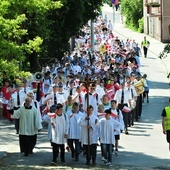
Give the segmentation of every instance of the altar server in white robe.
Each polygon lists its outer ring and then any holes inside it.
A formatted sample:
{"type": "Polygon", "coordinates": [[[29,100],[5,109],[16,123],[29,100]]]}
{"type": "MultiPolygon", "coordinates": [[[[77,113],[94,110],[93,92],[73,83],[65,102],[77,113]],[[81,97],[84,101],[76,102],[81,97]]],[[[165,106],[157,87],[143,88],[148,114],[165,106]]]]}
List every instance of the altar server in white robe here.
{"type": "Polygon", "coordinates": [[[106,165],[111,166],[112,164],[112,147],[114,143],[115,145],[115,133],[114,135],[115,127],[118,126],[119,128],[120,124],[120,123],[114,119],[111,118],[111,111],[112,110],[109,109],[105,110],[106,115],[104,119],[103,117],[99,122],[100,128],[100,140],[102,144],[103,149],[102,149],[104,154],[105,162],[106,165]]]}
{"type": "Polygon", "coordinates": [[[97,116],[93,114],[93,107],[94,106],[90,105],[89,106],[87,109],[89,116],[88,115],[84,115],[84,117],[81,117],[78,121],[78,123],[81,127],[81,141],[84,146],[84,148],[86,152],[86,164],[89,165],[90,163],[91,157],[92,159],[92,164],[95,165],[96,163],[96,156],[97,148],[98,132],[98,126],[97,121],[98,123],[98,118],[97,116]],[[89,127],[89,131],[90,135],[89,134],[90,140],[90,152],[89,154],[88,145],[88,129],[89,127]]]}
{"type": "Polygon", "coordinates": [[[118,142],[120,139],[120,134],[122,133],[120,132],[124,130],[124,125],[123,116],[121,110],[117,108],[117,102],[116,100],[112,100],[111,103],[111,114],[112,118],[118,121],[121,125],[120,127],[115,127],[115,132],[114,130],[115,138],[115,146],[114,144],[115,148],[115,153],[117,156],[118,152],[118,142]]]}
{"type": "Polygon", "coordinates": [[[79,105],[76,101],[75,103],[74,101],[72,109],[70,112],[68,117],[69,121],[69,127],[68,140],[68,144],[70,148],[71,152],[72,159],[73,158],[75,158],[75,161],[78,161],[79,159],[80,149],[80,145],[79,141],[80,137],[81,128],[78,124],[78,119],[82,117],[83,115],[79,110],[79,105]]]}
{"type": "Polygon", "coordinates": [[[56,115],[55,117],[51,119],[52,129],[52,137],[53,155],[53,159],[51,163],[52,164],[56,164],[57,162],[58,151],[60,148],[61,153],[60,155],[62,164],[63,163],[65,163],[65,146],[66,140],[68,136],[69,124],[67,115],[63,113],[63,105],[59,103],[58,103],[56,107],[56,115]]]}

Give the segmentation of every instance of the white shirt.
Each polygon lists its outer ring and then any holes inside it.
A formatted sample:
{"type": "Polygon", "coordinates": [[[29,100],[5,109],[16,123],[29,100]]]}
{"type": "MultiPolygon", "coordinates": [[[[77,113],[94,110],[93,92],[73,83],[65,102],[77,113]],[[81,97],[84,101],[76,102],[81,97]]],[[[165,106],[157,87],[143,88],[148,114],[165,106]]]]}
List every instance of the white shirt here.
{"type": "Polygon", "coordinates": [[[13,105],[13,107],[19,107],[22,106],[23,102],[24,104],[25,99],[27,96],[24,92],[20,91],[19,92],[19,97],[20,105],[18,106],[18,102],[17,97],[18,93],[16,92],[13,93],[11,97],[12,97],[13,105]]]}
{"type": "MultiPolygon", "coordinates": [[[[45,99],[44,98],[45,103],[48,99],[49,100],[48,105],[49,103],[49,107],[53,105],[54,105],[54,93],[50,93],[52,94],[47,95],[45,99]]],[[[65,101],[65,98],[63,97],[64,96],[57,93],[56,94],[57,103],[61,103],[61,104],[65,103],[66,99],[65,101]]]]}
{"type": "MultiPolygon", "coordinates": [[[[123,104],[127,104],[130,102],[128,101],[132,99],[130,93],[127,89],[124,89],[124,97],[123,104]]],[[[123,89],[120,89],[116,91],[114,98],[114,100],[117,100],[117,103],[120,104],[121,104],[122,90],[123,89]]]]}

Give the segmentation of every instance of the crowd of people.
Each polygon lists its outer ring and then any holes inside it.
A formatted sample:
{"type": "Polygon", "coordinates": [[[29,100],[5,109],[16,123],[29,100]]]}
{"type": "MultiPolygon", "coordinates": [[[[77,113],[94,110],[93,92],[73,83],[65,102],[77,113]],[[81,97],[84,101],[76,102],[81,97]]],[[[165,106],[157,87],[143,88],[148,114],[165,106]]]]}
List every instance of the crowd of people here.
{"type": "MultiPolygon", "coordinates": [[[[38,132],[42,129],[42,121],[48,122],[48,137],[52,147],[52,160],[51,165],[57,165],[57,159],[61,158],[61,162],[65,163],[65,150],[70,151],[72,158],[79,162],[79,156],[82,151],[86,158],[86,163],[96,165],[97,145],[100,140],[102,162],[109,166],[112,166],[112,156],[113,150],[118,156],[118,143],[121,134],[129,134],[128,128],[135,125],[135,121],[140,119],[142,112],[142,104],[146,100],[149,104],[149,85],[146,74],[142,75],[140,71],[140,56],[141,52],[138,43],[133,40],[124,41],[115,36],[112,23],[105,18],[97,17],[94,27],[94,50],[91,52],[91,39],[88,25],[83,28],[84,35],[76,37],[75,42],[75,50],[72,52],[65,52],[61,60],[56,59],[55,63],[43,66],[41,72],[35,74],[35,79],[31,82],[27,80],[23,79],[21,84],[16,84],[12,88],[9,80],[5,80],[4,86],[1,90],[3,97],[3,117],[15,122],[15,126],[16,132],[19,136],[20,151],[26,156],[33,153],[33,150],[36,144],[37,136],[38,132]]],[[[141,45],[144,46],[143,42],[141,45]]]]}

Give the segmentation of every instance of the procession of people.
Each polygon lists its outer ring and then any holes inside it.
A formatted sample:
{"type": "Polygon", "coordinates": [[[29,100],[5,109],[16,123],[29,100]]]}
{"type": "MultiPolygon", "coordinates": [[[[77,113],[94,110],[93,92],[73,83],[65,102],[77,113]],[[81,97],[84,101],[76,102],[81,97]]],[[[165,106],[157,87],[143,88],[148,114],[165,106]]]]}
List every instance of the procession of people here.
{"type": "MultiPolygon", "coordinates": [[[[114,29],[110,22],[100,16],[96,20],[94,28],[94,51],[91,50],[91,39],[88,25],[83,27],[84,34],[75,38],[75,49],[71,52],[65,52],[61,61],[56,58],[55,63],[50,63],[43,66],[39,73],[35,73],[33,81],[22,79],[20,84],[11,85],[10,80],[6,80],[1,92],[3,96],[3,117],[15,123],[16,134],[19,134],[19,140],[20,152],[27,156],[33,154],[33,150],[36,144],[38,132],[42,129],[42,122],[48,122],[48,138],[52,148],[52,158],[51,165],[56,165],[59,158],[63,164],[68,161],[65,158],[65,150],[69,151],[72,159],[79,161],[81,152],[85,156],[87,165],[91,164],[96,165],[97,150],[97,146],[100,145],[101,151],[101,159],[106,166],[112,166],[112,156],[113,152],[118,156],[120,135],[129,135],[128,129],[132,126],[135,126],[135,122],[141,118],[142,112],[142,103],[146,100],[149,104],[149,85],[146,74],[142,75],[140,71],[141,66],[139,53],[140,49],[134,39],[125,41],[114,35],[114,29]]],[[[145,51],[145,57],[148,54],[145,51]]],[[[143,47],[146,44],[142,43],[143,47]]]]}

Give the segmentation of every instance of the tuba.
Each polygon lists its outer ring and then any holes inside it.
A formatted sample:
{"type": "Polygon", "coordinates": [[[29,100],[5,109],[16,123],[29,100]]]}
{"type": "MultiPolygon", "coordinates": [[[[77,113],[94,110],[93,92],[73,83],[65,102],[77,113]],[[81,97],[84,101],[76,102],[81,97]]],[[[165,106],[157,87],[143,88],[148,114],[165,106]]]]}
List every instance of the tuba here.
{"type": "Polygon", "coordinates": [[[36,72],[33,77],[34,77],[34,81],[41,81],[43,77],[43,74],[40,72],[36,72]]]}
{"type": "Polygon", "coordinates": [[[143,93],[144,91],[144,83],[143,79],[140,80],[134,83],[134,86],[136,91],[138,95],[143,93]]]}

